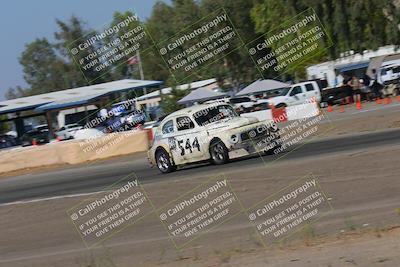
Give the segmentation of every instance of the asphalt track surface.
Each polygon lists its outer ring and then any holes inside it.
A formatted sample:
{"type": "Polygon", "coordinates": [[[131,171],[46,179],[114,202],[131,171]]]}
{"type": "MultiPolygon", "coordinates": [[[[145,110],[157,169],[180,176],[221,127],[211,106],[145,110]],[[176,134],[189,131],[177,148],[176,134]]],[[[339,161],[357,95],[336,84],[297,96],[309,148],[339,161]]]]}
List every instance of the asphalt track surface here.
{"type": "MultiPolygon", "coordinates": [[[[92,164],[61,168],[55,170],[32,174],[28,174],[0,180],[0,204],[28,200],[100,191],[127,175],[135,173],[142,184],[164,181],[168,179],[172,180],[183,179],[195,176],[206,176],[211,173],[233,173],[238,170],[249,169],[260,166],[283,155],[269,156],[258,156],[237,160],[225,165],[215,166],[208,164],[192,165],[171,174],[160,174],[156,168],[149,168],[144,153],[137,155],[99,162],[92,164]]],[[[359,149],[372,150],[381,146],[400,144],[400,129],[345,136],[315,141],[311,141],[292,151],[286,151],[280,161],[285,161],[307,157],[314,157],[359,149]]]]}

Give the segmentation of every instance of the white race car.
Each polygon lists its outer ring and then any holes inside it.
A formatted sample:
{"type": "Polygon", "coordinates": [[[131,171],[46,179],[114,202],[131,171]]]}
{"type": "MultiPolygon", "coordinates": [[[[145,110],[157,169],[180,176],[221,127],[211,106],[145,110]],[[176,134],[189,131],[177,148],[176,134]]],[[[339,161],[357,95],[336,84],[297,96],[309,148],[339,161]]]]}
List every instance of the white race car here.
{"type": "Polygon", "coordinates": [[[148,157],[149,161],[152,166],[157,166],[162,173],[167,173],[176,170],[177,166],[197,162],[209,160],[215,164],[223,164],[227,162],[231,159],[262,152],[269,152],[273,151],[281,146],[279,131],[278,127],[274,122],[260,121],[255,118],[244,118],[236,114],[232,106],[225,104],[218,104],[199,105],[183,109],[175,112],[164,118],[155,132],[153,143],[148,152],[148,157]]]}

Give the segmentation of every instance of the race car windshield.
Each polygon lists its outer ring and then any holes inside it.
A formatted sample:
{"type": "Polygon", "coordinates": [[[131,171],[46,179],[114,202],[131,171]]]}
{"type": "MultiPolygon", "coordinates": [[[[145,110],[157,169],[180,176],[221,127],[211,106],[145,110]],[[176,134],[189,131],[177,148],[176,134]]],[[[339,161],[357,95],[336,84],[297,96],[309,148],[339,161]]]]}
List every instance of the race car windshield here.
{"type": "Polygon", "coordinates": [[[221,106],[216,106],[205,109],[202,110],[195,113],[194,112],[194,117],[198,125],[203,126],[212,123],[228,119],[238,116],[231,106],[227,105],[219,105],[221,106]]]}

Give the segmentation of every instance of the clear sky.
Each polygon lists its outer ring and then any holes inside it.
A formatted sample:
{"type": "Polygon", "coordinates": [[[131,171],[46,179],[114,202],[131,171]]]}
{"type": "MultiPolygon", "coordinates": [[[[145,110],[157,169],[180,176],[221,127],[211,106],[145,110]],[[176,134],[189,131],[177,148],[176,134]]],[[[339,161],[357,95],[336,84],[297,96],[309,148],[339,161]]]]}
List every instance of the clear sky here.
{"type": "MultiPolygon", "coordinates": [[[[86,22],[88,27],[96,29],[101,29],[112,20],[113,13],[117,11],[135,10],[141,19],[145,19],[150,15],[152,7],[157,0],[114,0],[116,1],[104,0],[6,0],[1,2],[0,17],[0,34],[1,38],[0,45],[0,66],[1,70],[0,79],[0,100],[4,100],[4,94],[7,89],[19,85],[24,87],[26,84],[23,78],[22,68],[18,61],[18,59],[24,49],[26,43],[30,42],[37,38],[47,37],[52,42],[54,39],[54,32],[58,30],[55,21],[56,18],[66,22],[73,14],[86,22]]],[[[165,0],[168,4],[171,0],[165,0]]]]}

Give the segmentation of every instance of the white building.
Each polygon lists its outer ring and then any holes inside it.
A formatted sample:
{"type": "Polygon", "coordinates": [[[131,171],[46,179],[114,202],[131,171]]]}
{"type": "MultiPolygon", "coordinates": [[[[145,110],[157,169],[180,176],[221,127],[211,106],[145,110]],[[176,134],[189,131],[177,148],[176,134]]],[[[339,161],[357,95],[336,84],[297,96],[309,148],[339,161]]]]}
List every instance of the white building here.
{"type": "Polygon", "coordinates": [[[335,71],[339,72],[347,72],[351,71],[357,74],[364,73],[368,67],[371,58],[393,54],[399,52],[399,50],[396,50],[394,45],[380,47],[378,50],[373,51],[369,50],[365,50],[363,54],[357,53],[355,55],[354,51],[350,51],[341,55],[341,57],[335,60],[321,63],[306,68],[307,76],[308,79],[323,79],[327,80],[328,86],[333,87],[335,86],[335,81],[336,75],[335,71]]]}

